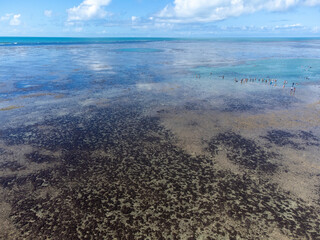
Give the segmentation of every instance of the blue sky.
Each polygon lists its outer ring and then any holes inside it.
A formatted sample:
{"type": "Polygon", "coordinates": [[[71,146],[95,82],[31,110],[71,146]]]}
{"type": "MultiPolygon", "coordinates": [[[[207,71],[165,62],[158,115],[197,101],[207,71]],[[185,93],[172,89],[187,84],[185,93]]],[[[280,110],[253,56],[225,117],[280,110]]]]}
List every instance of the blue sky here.
{"type": "Polygon", "coordinates": [[[57,0],[53,1],[45,0],[0,0],[0,36],[59,36],[82,37],[195,37],[260,36],[289,36],[302,37],[309,36],[320,37],[320,0],[67,0],[57,0]]]}

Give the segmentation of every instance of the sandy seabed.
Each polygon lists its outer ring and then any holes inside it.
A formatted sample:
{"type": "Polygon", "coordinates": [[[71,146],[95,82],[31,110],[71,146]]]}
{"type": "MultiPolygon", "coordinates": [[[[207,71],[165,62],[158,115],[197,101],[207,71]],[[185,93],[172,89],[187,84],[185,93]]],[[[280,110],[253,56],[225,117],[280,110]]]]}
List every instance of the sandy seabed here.
{"type": "Polygon", "coordinates": [[[10,46],[0,49],[0,239],[152,239],[275,239],[320,239],[320,89],[319,85],[320,51],[318,40],[275,40],[255,41],[208,41],[184,40],[133,42],[105,44],[10,46]],[[291,85],[298,82],[295,94],[289,92],[291,85]],[[283,80],[288,80],[288,86],[282,87],[283,80]],[[246,82],[240,78],[250,78],[246,82]]]}
{"type": "Polygon", "coordinates": [[[74,98],[42,94],[31,97],[38,99],[38,105],[27,106],[3,111],[4,119],[12,119],[10,123],[4,121],[0,133],[0,239],[320,239],[320,194],[319,190],[320,176],[320,136],[319,132],[320,106],[319,102],[303,104],[263,111],[253,111],[257,104],[245,105],[240,101],[230,100],[224,109],[214,109],[214,100],[188,101],[177,104],[159,104],[154,94],[147,102],[144,95],[138,92],[130,93],[124,91],[124,95],[108,99],[74,98]]]}

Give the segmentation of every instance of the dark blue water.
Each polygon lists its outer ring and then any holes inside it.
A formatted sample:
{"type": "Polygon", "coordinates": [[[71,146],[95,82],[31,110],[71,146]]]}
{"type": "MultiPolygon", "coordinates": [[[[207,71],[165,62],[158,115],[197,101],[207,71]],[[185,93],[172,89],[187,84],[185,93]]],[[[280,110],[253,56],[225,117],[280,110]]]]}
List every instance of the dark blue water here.
{"type": "Polygon", "coordinates": [[[65,44],[96,44],[129,43],[135,43],[171,41],[186,41],[209,42],[285,42],[307,42],[316,40],[320,40],[320,38],[305,38],[301,37],[291,38],[244,38],[246,37],[238,38],[210,38],[206,39],[190,38],[130,38],[81,38],[59,37],[0,37],[0,46],[17,45],[42,45],[65,44]]]}
{"type": "Polygon", "coordinates": [[[51,45],[74,44],[102,44],[125,43],[135,43],[135,44],[148,42],[161,41],[172,41],[176,39],[170,38],[78,38],[56,37],[0,37],[0,46],[17,45],[51,45]]]}

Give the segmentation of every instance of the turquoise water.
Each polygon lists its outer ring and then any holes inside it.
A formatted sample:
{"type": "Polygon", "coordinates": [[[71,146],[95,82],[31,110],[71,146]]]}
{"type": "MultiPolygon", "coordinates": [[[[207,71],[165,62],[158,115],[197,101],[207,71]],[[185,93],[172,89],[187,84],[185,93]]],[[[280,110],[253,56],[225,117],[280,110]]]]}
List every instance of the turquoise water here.
{"type": "Polygon", "coordinates": [[[210,38],[206,39],[190,38],[127,38],[122,37],[118,38],[81,38],[59,37],[0,37],[0,46],[17,45],[36,45],[59,44],[79,44],[116,43],[127,43],[150,42],[161,41],[159,42],[168,41],[185,41],[208,42],[289,42],[304,42],[309,41],[320,40],[320,38],[210,38]]]}
{"type": "Polygon", "coordinates": [[[252,61],[248,61],[242,64],[233,65],[220,67],[201,67],[194,69],[195,73],[207,75],[211,73],[215,75],[223,75],[227,79],[232,79],[236,78],[239,80],[243,78],[270,79],[269,78],[278,80],[281,85],[286,80],[289,84],[292,83],[308,84],[314,82],[318,82],[320,78],[320,59],[265,59],[267,60],[252,61]]]}
{"type": "Polygon", "coordinates": [[[163,51],[159,49],[145,48],[128,48],[124,49],[118,49],[118,51],[123,52],[138,52],[145,53],[159,52],[163,51]]]}
{"type": "Polygon", "coordinates": [[[208,96],[227,95],[237,91],[270,91],[265,88],[254,85],[241,90],[234,82],[235,78],[277,79],[279,89],[286,80],[288,84],[297,83],[301,86],[319,83],[320,75],[320,39],[312,38],[233,38],[199,39],[155,38],[36,38],[0,37],[0,85],[0,98],[8,99],[29,93],[33,94],[39,92],[61,92],[76,95],[88,91],[98,91],[130,88],[140,90],[153,91],[163,85],[179,85],[180,92],[175,90],[179,100],[182,90],[201,97],[204,93],[208,96]],[[195,74],[201,74],[201,80],[195,78],[195,74]]]}
{"type": "Polygon", "coordinates": [[[99,44],[114,43],[127,43],[134,42],[134,43],[154,41],[169,41],[175,39],[169,38],[78,38],[56,37],[0,37],[0,46],[17,45],[34,45],[67,44],[99,44]]]}

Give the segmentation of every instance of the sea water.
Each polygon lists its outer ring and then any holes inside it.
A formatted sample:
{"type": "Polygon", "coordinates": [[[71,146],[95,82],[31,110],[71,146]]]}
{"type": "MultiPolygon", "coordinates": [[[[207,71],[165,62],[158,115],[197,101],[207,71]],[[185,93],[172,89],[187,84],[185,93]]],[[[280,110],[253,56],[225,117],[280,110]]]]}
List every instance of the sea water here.
{"type": "Polygon", "coordinates": [[[319,237],[319,196],[316,190],[319,184],[320,108],[320,38],[239,38],[205,39],[149,38],[30,38],[0,37],[0,194],[0,206],[3,211],[4,230],[0,232],[0,238],[10,236],[15,239],[36,237],[64,239],[92,237],[114,239],[148,238],[153,239],[222,238],[273,239],[284,237],[302,239],[319,237]]]}

